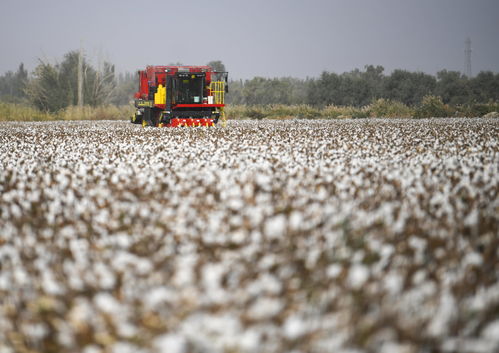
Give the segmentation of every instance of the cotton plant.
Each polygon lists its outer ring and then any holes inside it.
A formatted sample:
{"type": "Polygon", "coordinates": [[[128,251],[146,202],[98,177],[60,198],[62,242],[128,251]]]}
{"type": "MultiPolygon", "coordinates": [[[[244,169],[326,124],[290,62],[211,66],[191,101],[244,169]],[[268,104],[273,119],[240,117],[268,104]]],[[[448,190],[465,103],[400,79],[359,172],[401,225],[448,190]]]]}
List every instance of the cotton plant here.
{"type": "Polygon", "coordinates": [[[300,351],[321,352],[418,351],[424,346],[431,350],[491,352],[499,348],[497,319],[489,313],[499,304],[498,247],[499,124],[491,119],[375,120],[231,121],[227,128],[146,129],[119,121],[90,122],[0,123],[0,352],[33,351],[84,352],[251,352],[300,351]]]}

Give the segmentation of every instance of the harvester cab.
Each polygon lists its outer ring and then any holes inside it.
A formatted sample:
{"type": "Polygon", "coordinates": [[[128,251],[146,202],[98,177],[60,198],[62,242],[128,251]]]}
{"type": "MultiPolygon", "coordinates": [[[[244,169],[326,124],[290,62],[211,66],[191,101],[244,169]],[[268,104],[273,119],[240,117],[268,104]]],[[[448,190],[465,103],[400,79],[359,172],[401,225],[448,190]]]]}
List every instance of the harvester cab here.
{"type": "Polygon", "coordinates": [[[148,126],[168,127],[187,126],[214,126],[221,119],[224,125],[226,120],[224,109],[225,105],[225,95],[228,91],[228,72],[215,72],[210,66],[149,66],[144,70],[139,71],[139,91],[134,95],[136,111],[131,119],[132,123],[148,126]]]}

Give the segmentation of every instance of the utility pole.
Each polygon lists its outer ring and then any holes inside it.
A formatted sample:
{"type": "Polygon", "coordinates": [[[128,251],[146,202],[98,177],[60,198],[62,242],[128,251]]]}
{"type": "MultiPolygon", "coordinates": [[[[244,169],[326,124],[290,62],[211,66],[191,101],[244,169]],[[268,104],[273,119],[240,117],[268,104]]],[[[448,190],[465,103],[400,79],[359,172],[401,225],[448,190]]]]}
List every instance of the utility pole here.
{"type": "Polygon", "coordinates": [[[83,51],[81,43],[78,57],[78,61],[77,84],[78,95],[77,100],[77,106],[82,107],[84,102],[83,101],[83,51]]]}
{"type": "Polygon", "coordinates": [[[472,74],[471,65],[471,51],[472,53],[471,46],[471,39],[469,38],[467,38],[465,42],[465,66],[464,71],[465,75],[469,78],[471,78],[472,74]]]}

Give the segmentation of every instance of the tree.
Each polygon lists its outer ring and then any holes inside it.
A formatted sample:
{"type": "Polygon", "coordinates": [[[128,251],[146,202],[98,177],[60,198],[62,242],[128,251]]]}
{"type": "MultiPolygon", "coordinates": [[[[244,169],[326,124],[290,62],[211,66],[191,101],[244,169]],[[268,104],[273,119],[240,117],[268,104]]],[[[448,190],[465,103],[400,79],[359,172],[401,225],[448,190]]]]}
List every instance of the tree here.
{"type": "Polygon", "coordinates": [[[411,72],[404,70],[395,70],[385,81],[383,93],[384,98],[399,101],[411,106],[418,104],[424,96],[433,94],[436,86],[436,80],[433,76],[420,72],[411,72]]]}
{"type": "MultiPolygon", "coordinates": [[[[36,67],[32,79],[27,87],[27,93],[33,104],[40,109],[50,111],[56,111],[71,105],[77,105],[78,59],[79,51],[70,51],[64,56],[64,60],[59,64],[52,65],[40,60],[40,64],[36,67]]],[[[84,104],[94,106],[109,102],[115,86],[114,65],[108,63],[104,63],[102,71],[97,71],[83,58],[82,70],[83,72],[83,97],[84,104]]]]}
{"type": "Polygon", "coordinates": [[[28,81],[28,73],[24,66],[22,62],[18,69],[15,73],[11,71],[6,72],[3,76],[0,76],[0,97],[5,101],[19,102],[24,101],[26,97],[25,88],[28,81]]]}
{"type": "Polygon", "coordinates": [[[211,61],[206,65],[209,66],[215,71],[218,72],[226,72],[226,69],[224,64],[219,60],[215,60],[217,61],[211,61]]]}
{"type": "Polygon", "coordinates": [[[112,94],[109,100],[112,104],[119,105],[125,105],[129,103],[133,99],[133,95],[138,89],[138,79],[137,75],[129,72],[121,73],[117,76],[116,81],[116,88],[112,92],[112,94]]]}
{"type": "Polygon", "coordinates": [[[445,104],[450,104],[455,105],[468,103],[470,99],[470,93],[468,79],[467,77],[456,71],[452,71],[442,70],[437,73],[437,82],[435,91],[436,95],[440,96],[445,104]]]}
{"type": "Polygon", "coordinates": [[[495,74],[489,71],[483,71],[485,72],[480,72],[477,76],[469,80],[469,87],[471,99],[478,102],[486,103],[490,101],[499,101],[499,73],[495,74]]]}

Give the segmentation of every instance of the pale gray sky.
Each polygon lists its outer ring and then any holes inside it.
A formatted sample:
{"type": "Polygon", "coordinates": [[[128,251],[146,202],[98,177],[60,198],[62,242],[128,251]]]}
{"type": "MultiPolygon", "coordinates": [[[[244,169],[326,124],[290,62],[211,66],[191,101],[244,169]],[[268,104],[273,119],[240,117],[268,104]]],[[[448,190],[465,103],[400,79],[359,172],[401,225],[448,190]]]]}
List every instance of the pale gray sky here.
{"type": "Polygon", "coordinates": [[[205,64],[211,60],[222,60],[233,78],[292,76],[298,77],[317,76],[324,70],[340,73],[371,64],[384,66],[387,72],[397,68],[434,73],[442,69],[463,71],[464,65],[464,41],[469,36],[472,41],[472,66],[474,75],[481,70],[499,71],[499,0],[250,0],[173,1],[87,0],[0,0],[0,74],[8,70],[16,70],[20,62],[24,62],[29,70],[33,70],[39,58],[52,61],[60,60],[67,51],[79,48],[82,41],[87,57],[96,65],[99,58],[114,62],[118,71],[134,71],[150,64],[160,65],[175,62],[194,65],[205,64]]]}

